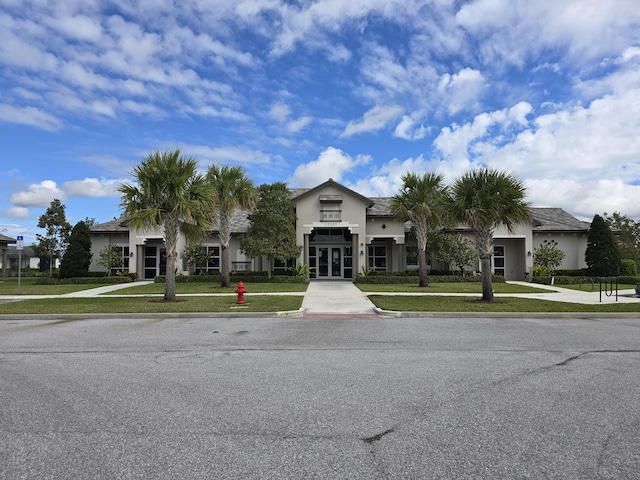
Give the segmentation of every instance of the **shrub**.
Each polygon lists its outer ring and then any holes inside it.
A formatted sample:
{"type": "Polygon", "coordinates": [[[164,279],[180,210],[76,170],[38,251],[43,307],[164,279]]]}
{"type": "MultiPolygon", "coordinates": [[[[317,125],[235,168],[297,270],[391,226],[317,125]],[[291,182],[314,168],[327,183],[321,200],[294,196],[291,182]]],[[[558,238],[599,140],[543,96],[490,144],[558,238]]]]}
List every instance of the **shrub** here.
{"type": "Polygon", "coordinates": [[[625,259],[621,261],[621,269],[620,274],[624,276],[638,276],[638,267],[636,262],[632,259],[625,259]]]}
{"type": "MultiPolygon", "coordinates": [[[[357,277],[353,282],[357,284],[419,284],[419,277],[414,274],[413,276],[400,274],[398,275],[373,275],[357,277]]],[[[475,275],[469,275],[464,277],[457,275],[429,275],[429,283],[456,283],[463,282],[472,283],[481,282],[481,276],[475,275]]],[[[506,279],[502,275],[492,275],[492,281],[498,283],[504,283],[506,279]]]]}

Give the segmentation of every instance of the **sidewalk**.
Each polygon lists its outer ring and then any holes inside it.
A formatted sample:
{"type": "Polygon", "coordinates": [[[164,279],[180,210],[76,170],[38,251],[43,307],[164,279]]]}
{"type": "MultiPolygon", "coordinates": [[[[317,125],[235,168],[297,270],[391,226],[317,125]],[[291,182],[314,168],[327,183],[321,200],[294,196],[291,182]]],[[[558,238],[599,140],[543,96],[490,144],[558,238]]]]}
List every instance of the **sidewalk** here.
{"type": "Polygon", "coordinates": [[[305,315],[332,314],[368,314],[375,315],[375,306],[361,290],[350,281],[311,281],[305,293],[302,305],[305,315]]]}

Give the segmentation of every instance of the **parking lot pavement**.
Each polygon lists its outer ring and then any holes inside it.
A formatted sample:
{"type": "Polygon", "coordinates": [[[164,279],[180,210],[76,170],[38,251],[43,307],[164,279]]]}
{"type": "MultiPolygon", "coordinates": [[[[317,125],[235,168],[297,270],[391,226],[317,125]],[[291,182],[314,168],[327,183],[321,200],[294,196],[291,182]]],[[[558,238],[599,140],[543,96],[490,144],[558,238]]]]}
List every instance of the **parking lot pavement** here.
{"type": "Polygon", "coordinates": [[[223,479],[306,478],[636,478],[640,465],[640,376],[640,320],[628,318],[587,319],[421,318],[398,319],[341,317],[293,318],[200,318],[196,315],[182,318],[159,317],[44,320],[36,319],[3,319],[0,324],[0,477],[4,479],[33,478],[218,478],[223,479]]]}

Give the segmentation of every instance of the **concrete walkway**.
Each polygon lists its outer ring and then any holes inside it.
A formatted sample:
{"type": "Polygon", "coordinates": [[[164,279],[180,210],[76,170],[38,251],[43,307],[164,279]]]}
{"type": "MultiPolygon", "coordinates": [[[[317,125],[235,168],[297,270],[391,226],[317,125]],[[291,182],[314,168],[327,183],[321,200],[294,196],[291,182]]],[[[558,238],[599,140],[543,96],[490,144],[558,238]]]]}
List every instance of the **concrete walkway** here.
{"type": "Polygon", "coordinates": [[[375,306],[367,297],[363,292],[350,281],[311,281],[305,293],[302,305],[305,315],[328,314],[375,314],[375,306]]]}

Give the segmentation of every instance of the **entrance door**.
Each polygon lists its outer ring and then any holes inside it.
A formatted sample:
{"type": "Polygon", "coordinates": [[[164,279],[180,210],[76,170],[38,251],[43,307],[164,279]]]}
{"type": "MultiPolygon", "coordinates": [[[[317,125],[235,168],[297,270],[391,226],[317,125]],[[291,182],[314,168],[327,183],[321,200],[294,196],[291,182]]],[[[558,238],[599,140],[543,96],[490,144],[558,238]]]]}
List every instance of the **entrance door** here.
{"type": "Polygon", "coordinates": [[[317,277],[326,279],[333,278],[343,278],[342,247],[317,247],[317,277]]]}
{"type": "Polygon", "coordinates": [[[152,279],[159,275],[166,275],[166,248],[153,246],[145,246],[144,251],[144,279],[152,279]]]}

